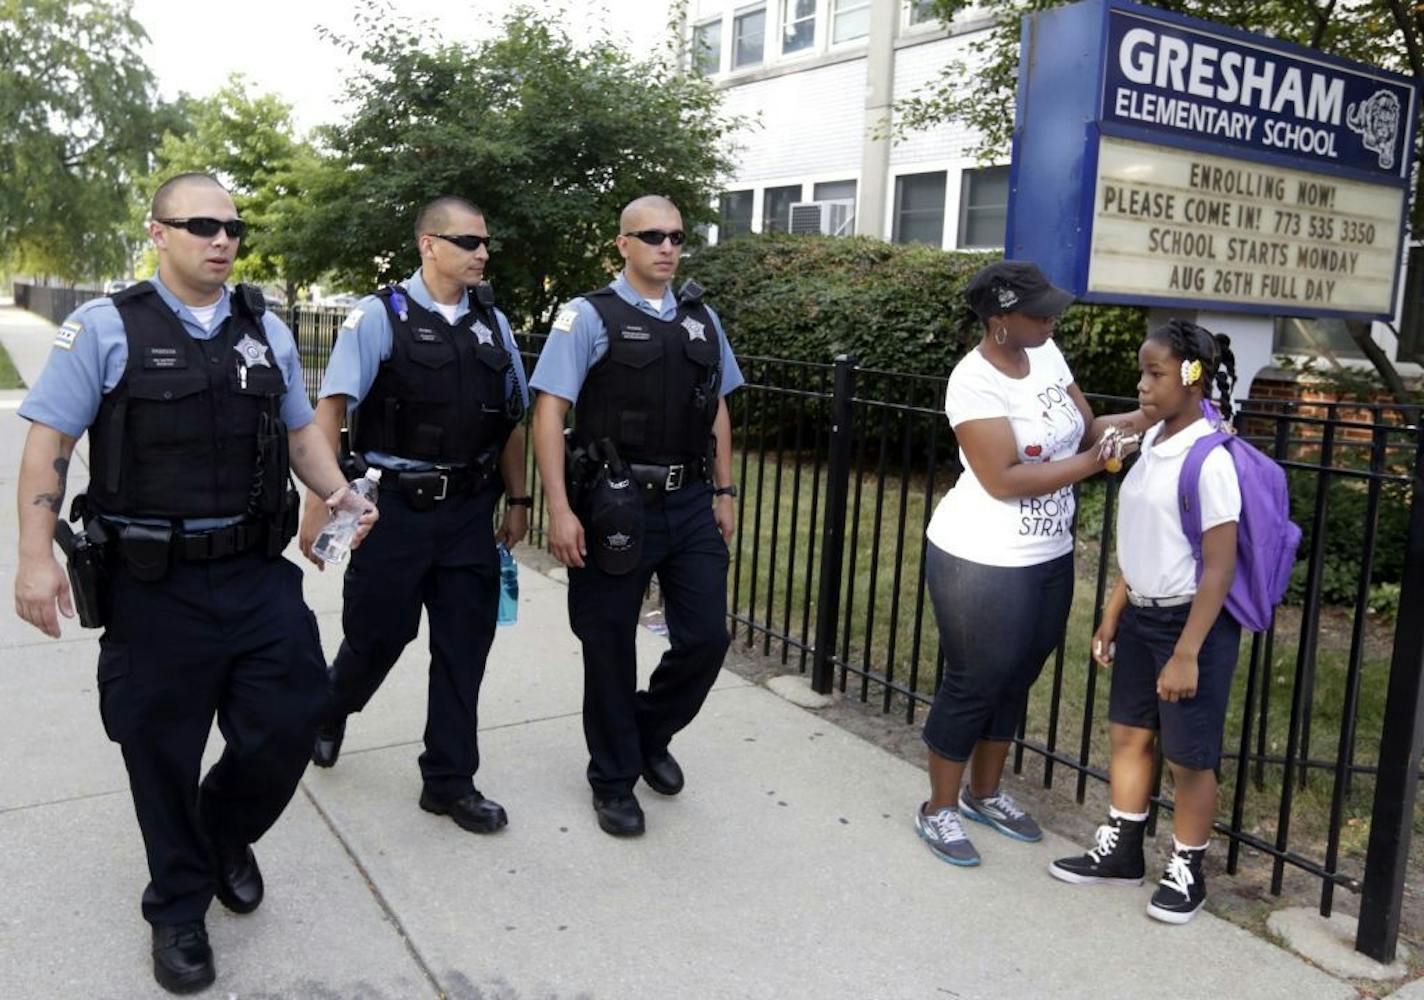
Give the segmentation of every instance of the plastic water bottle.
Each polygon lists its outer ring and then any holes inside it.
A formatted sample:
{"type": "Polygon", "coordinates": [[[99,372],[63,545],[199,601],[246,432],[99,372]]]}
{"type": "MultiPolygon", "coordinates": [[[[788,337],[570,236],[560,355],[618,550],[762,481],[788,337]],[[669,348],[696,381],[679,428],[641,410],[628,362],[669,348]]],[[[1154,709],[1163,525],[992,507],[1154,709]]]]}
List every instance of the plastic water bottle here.
{"type": "Polygon", "coordinates": [[[518,587],[517,564],[507,547],[502,543],[497,546],[500,566],[500,588],[497,617],[497,623],[502,626],[512,625],[517,621],[518,587]]]}
{"type": "Polygon", "coordinates": [[[313,553],[329,565],[339,565],[349,557],[351,541],[355,533],[360,516],[366,511],[368,505],[375,505],[382,469],[371,466],[362,477],[352,481],[349,485],[349,491],[343,495],[330,520],[317,537],[312,548],[313,553]]]}

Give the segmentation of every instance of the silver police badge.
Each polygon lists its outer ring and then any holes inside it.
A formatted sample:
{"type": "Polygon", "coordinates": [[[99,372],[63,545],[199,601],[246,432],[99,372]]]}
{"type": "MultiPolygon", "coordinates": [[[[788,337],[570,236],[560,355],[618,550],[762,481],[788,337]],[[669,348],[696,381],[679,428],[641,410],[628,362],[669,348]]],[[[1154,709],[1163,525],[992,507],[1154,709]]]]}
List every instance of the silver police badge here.
{"type": "Polygon", "coordinates": [[[471,328],[481,345],[491,346],[493,342],[493,332],[481,321],[477,320],[471,328]]]}
{"type": "Polygon", "coordinates": [[[690,341],[697,340],[706,341],[705,329],[705,325],[689,316],[685,318],[681,325],[687,330],[690,341]]]}
{"type": "Polygon", "coordinates": [[[249,335],[245,334],[234,347],[246,369],[258,366],[272,367],[268,354],[268,346],[249,335]]]}

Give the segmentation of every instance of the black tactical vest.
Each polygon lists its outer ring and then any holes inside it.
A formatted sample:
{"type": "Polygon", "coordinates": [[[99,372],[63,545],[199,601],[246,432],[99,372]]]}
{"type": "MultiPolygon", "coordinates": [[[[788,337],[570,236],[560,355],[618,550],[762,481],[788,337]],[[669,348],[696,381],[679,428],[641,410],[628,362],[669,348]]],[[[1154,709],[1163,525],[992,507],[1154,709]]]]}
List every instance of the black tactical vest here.
{"type": "Polygon", "coordinates": [[[377,293],[387,309],[393,336],[391,357],[384,362],[357,410],[353,446],[359,452],[373,451],[443,465],[488,465],[494,462],[523,415],[523,404],[511,370],[513,362],[496,321],[488,285],[469,291],[469,313],[456,325],[449,324],[439,312],[421,307],[403,290],[388,287],[377,293]]]}
{"type": "Polygon", "coordinates": [[[256,474],[259,421],[263,414],[277,419],[286,385],[262,326],[263,299],[259,290],[239,284],[230,297],[232,313],[212,339],[193,338],[149,282],[141,282],[111,296],[124,324],[128,353],[126,369],[115,387],[103,397],[90,433],[91,481],[87,495],[100,512],[135,517],[182,518],[232,517],[249,513],[256,474]]]}
{"type": "Polygon", "coordinates": [[[575,408],[575,439],[583,445],[606,438],[613,441],[623,461],[654,464],[678,464],[706,458],[720,398],[721,347],[711,316],[700,300],[680,303],[673,320],[661,320],[622,300],[610,286],[582,296],[597,310],[608,334],[608,352],[589,370],[575,408]]]}

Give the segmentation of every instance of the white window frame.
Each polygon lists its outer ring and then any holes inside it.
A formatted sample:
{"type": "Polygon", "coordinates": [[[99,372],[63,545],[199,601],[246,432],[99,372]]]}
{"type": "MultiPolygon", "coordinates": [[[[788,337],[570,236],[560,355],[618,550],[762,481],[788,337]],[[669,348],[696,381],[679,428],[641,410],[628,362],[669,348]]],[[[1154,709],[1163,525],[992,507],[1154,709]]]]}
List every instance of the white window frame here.
{"type": "Polygon", "coordinates": [[[691,68],[694,72],[698,72],[698,47],[697,42],[699,30],[716,25],[720,28],[718,41],[717,60],[717,65],[705,75],[710,76],[725,72],[723,68],[729,59],[723,57],[724,48],[729,50],[729,46],[722,46],[722,37],[725,33],[725,25],[723,16],[719,15],[693,24],[691,33],[690,46],[690,54],[691,68]]]}
{"type": "Polygon", "coordinates": [[[941,227],[939,249],[946,249],[951,245],[948,240],[951,221],[951,186],[954,182],[953,177],[953,167],[930,164],[918,164],[896,171],[889,179],[887,196],[888,224],[886,230],[889,241],[898,243],[899,200],[897,196],[897,190],[902,178],[944,173],[945,181],[945,197],[941,212],[941,227]]]}
{"type": "Polygon", "coordinates": [[[902,32],[916,33],[936,30],[942,27],[941,23],[938,18],[932,16],[926,20],[918,22],[912,21],[915,0],[904,0],[901,10],[901,28],[902,32]]]}
{"type": "Polygon", "coordinates": [[[761,68],[767,65],[768,59],[766,30],[767,18],[767,3],[763,2],[732,11],[732,28],[728,59],[729,72],[747,71],[761,68]],[[762,28],[762,51],[760,60],[741,64],[736,63],[740,25],[743,19],[759,12],[763,15],[762,28]]]}
{"type": "MultiPolygon", "coordinates": [[[[958,223],[955,245],[957,249],[974,250],[986,250],[1001,249],[1005,246],[1002,241],[990,244],[972,244],[965,241],[969,225],[969,215],[971,208],[981,208],[985,206],[971,206],[970,201],[974,186],[974,175],[983,173],[990,170],[1001,170],[1009,181],[1010,164],[992,164],[985,166],[967,166],[962,169],[960,175],[960,189],[958,203],[958,223]]],[[[1005,205],[1005,213],[1012,196],[1011,190],[1006,196],[1005,205]]]]}
{"type": "Polygon", "coordinates": [[[813,3],[811,14],[798,18],[793,18],[794,7],[798,0],[778,0],[780,11],[778,22],[778,53],[782,58],[793,59],[816,53],[821,48],[817,36],[816,27],[822,4],[819,0],[813,3]],[[788,27],[804,23],[810,20],[812,36],[810,42],[803,48],[789,51],[785,49],[788,27]]]}
{"type": "Polygon", "coordinates": [[[832,49],[866,43],[870,33],[871,25],[868,19],[866,34],[854,38],[837,41],[835,37],[837,22],[841,16],[871,7],[874,0],[829,0],[827,44],[832,49]]]}

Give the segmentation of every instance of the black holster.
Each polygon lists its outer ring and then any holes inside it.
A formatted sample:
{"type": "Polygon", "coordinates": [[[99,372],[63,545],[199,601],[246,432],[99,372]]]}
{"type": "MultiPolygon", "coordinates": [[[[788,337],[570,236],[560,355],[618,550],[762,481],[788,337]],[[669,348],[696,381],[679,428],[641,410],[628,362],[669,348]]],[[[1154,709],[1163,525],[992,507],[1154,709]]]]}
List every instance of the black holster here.
{"type": "Polygon", "coordinates": [[[565,441],[565,489],[570,506],[576,513],[582,509],[582,503],[599,469],[599,465],[584,447],[575,445],[571,428],[564,431],[565,441]]]}
{"type": "Polygon", "coordinates": [[[108,624],[110,606],[106,551],[105,546],[93,539],[87,531],[75,533],[68,523],[62,520],[56,523],[55,538],[66,558],[66,565],[72,598],[81,626],[87,628],[101,628],[108,624]]]}

